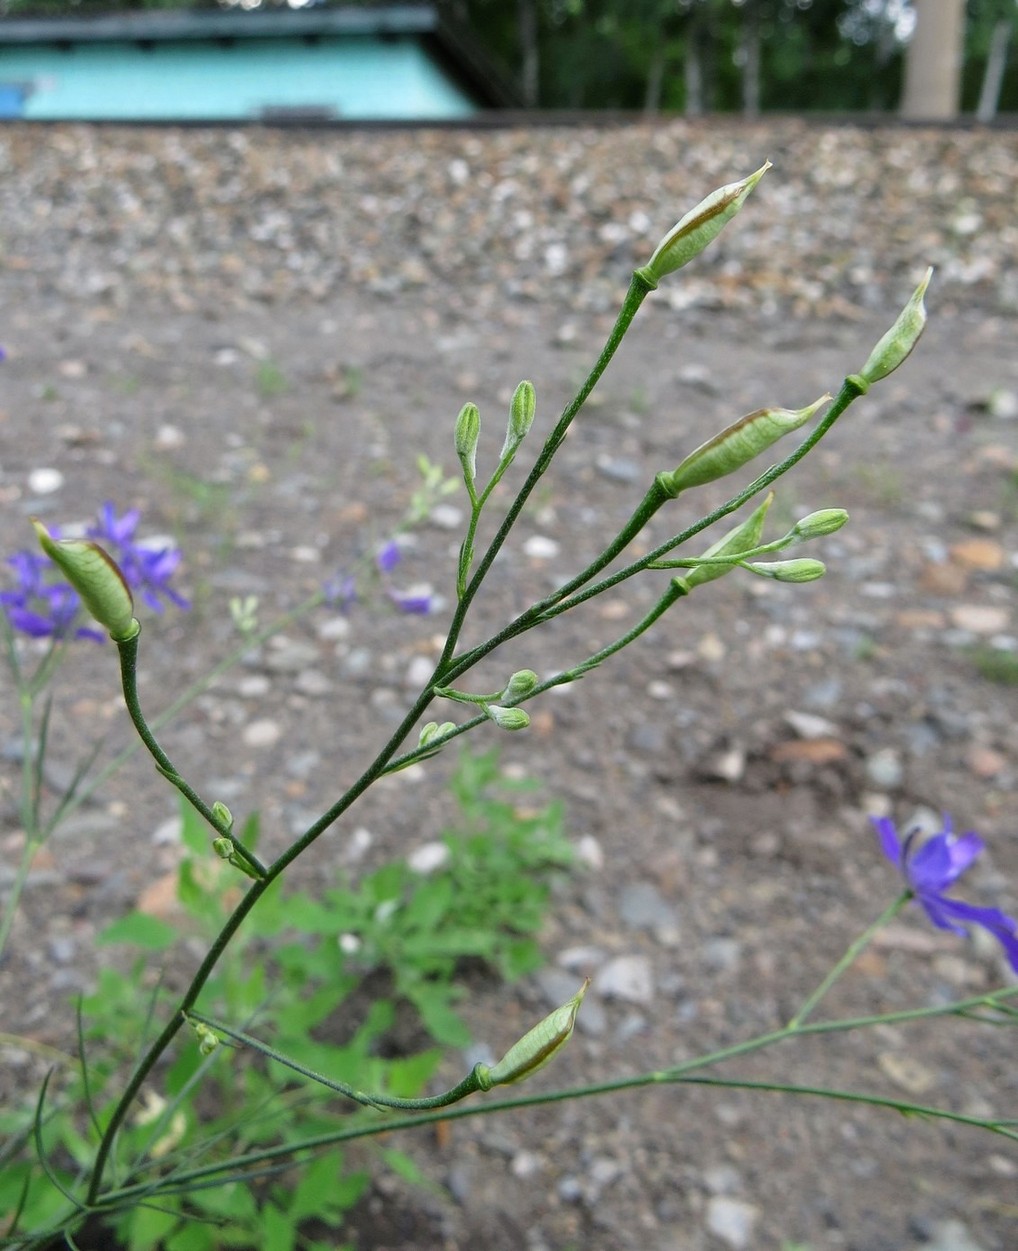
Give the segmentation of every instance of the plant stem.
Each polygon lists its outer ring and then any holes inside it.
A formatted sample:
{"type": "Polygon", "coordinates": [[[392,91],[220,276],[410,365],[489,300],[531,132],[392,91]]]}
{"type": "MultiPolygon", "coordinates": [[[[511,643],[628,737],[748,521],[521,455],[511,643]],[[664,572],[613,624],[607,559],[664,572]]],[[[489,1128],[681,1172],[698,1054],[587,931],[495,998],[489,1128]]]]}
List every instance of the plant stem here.
{"type": "Polygon", "coordinates": [[[851,943],[837,962],[829,971],[816,988],[806,999],[787,1025],[790,1030],[798,1030],[823,999],[834,984],[855,961],[877,933],[898,914],[912,896],[911,890],[906,890],[886,908],[884,912],[851,943]]]}

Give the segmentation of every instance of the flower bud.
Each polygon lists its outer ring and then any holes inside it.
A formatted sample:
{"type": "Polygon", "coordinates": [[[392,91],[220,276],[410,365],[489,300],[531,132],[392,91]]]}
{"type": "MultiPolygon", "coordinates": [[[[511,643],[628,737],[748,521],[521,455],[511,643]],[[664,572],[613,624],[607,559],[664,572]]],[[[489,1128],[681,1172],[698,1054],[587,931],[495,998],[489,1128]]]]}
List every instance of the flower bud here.
{"type": "Polygon", "coordinates": [[[418,747],[424,747],[435,740],[443,737],[455,727],[455,723],[448,721],[441,724],[432,721],[425,724],[420,731],[418,747]]]}
{"type": "Polygon", "coordinates": [[[822,561],[808,558],[801,558],[774,562],[747,563],[746,567],[756,574],[782,582],[797,583],[809,582],[823,577],[826,572],[826,567],[822,561]]]}
{"type": "Polygon", "coordinates": [[[484,706],[484,711],[499,728],[509,731],[525,730],[530,724],[530,717],[524,709],[516,707],[508,708],[493,704],[489,704],[484,706]]]}
{"type": "Polygon", "coordinates": [[[531,693],[538,684],[539,680],[537,673],[529,669],[523,669],[512,674],[502,694],[502,698],[515,701],[523,698],[531,693]]]}
{"type": "Polygon", "coordinates": [[[834,533],[844,526],[849,519],[849,514],[844,509],[830,508],[813,512],[797,521],[791,532],[796,541],[806,541],[834,533]]]}
{"type": "Polygon", "coordinates": [[[578,1010],[590,984],[588,977],[574,997],[547,1016],[511,1047],[502,1059],[494,1066],[477,1065],[474,1070],[481,1090],[486,1091],[497,1085],[508,1084],[525,1079],[543,1067],[565,1046],[572,1034],[578,1010]]]}
{"type": "Polygon", "coordinates": [[[234,819],[230,810],[225,804],[220,801],[216,801],[212,804],[211,811],[213,816],[222,829],[231,830],[234,823],[234,819]]]}
{"type": "Polygon", "coordinates": [[[784,435],[802,426],[832,397],[826,394],[812,404],[800,410],[762,409],[746,415],[697,448],[670,474],[661,475],[658,480],[674,496],[687,489],[707,483],[734,472],[764,451],[784,435]]]}
{"type": "Polygon", "coordinates": [[[510,406],[510,413],[505,442],[500,456],[501,460],[514,453],[532,426],[536,410],[536,393],[532,383],[525,380],[519,384],[514,393],[510,406]]]}
{"type": "Polygon", "coordinates": [[[868,386],[883,379],[900,366],[918,342],[926,323],[926,312],[923,299],[933,273],[933,268],[929,267],[920,283],[892,326],[875,346],[859,375],[868,386]]]}
{"type": "Polygon", "coordinates": [[[473,483],[476,473],[476,454],[479,436],[480,419],[478,407],[472,403],[468,403],[463,406],[458,416],[455,428],[455,447],[457,456],[463,467],[464,474],[468,482],[473,483]]]}
{"type": "Polygon", "coordinates": [[[209,1027],[200,1022],[192,1022],[192,1026],[198,1041],[199,1052],[202,1057],[206,1057],[212,1054],[220,1044],[220,1040],[214,1031],[209,1027]]]}
{"type": "Polygon", "coordinates": [[[43,551],[61,571],[78,594],[89,613],[107,630],[115,641],[124,642],[134,637],[140,628],[133,615],[133,599],[123,574],[111,557],[95,541],[80,539],[55,540],[38,519],[31,519],[43,551]]]}
{"type": "Polygon", "coordinates": [[[743,180],[723,186],[710,194],[678,221],[658,245],[647,265],[636,271],[652,288],[656,287],[661,278],[683,266],[707,247],[741,208],[745,200],[771,164],[768,160],[761,168],[743,180]]]}
{"type": "Polygon", "coordinates": [[[234,846],[231,839],[221,835],[212,841],[212,848],[215,854],[221,859],[226,861],[230,861],[234,854],[234,846]]]}
{"type": "MultiPolygon", "coordinates": [[[[736,556],[743,552],[751,550],[759,545],[766,515],[774,499],[774,492],[769,492],[763,501],[746,520],[731,530],[703,553],[701,560],[736,556]]],[[[687,590],[721,577],[735,565],[718,565],[695,566],[680,579],[687,590]]]]}

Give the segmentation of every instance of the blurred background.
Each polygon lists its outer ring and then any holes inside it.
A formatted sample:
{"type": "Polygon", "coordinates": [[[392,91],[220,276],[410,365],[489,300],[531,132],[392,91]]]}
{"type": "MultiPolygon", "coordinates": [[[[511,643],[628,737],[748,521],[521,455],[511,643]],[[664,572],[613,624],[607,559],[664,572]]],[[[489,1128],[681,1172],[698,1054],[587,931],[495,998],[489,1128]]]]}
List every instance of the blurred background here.
{"type": "Polygon", "coordinates": [[[262,120],[459,119],[489,109],[613,111],[656,113],[894,113],[917,121],[972,116],[985,123],[1018,109],[1018,0],[438,0],[433,4],[317,3],[313,0],[218,0],[0,0],[0,118],[257,118],[262,120]],[[163,103],[137,84],[172,81],[176,84],[163,103]],[[128,102],[115,103],[122,86],[128,102]]]}

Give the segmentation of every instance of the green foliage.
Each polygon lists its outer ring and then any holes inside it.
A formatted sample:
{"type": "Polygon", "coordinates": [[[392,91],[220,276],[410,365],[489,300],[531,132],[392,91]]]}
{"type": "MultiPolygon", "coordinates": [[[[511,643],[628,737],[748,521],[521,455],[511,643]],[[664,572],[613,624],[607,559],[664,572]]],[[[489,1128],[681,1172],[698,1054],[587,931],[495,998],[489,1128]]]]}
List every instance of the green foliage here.
{"type": "MultiPolygon", "coordinates": [[[[453,1007],[463,993],[457,977],[472,965],[511,979],[539,965],[536,939],[549,899],[551,874],[572,861],[559,804],[523,809],[509,797],[531,791],[534,784],[504,781],[494,752],[462,755],[451,785],[460,818],[443,836],[448,858],[431,874],[416,873],[403,859],[386,863],[357,882],[342,881],[318,899],[273,887],[227,951],[201,998],[202,1009],[270,1041],[275,1049],[300,1063],[364,1089],[409,1098],[419,1095],[435,1073],[442,1053],[433,1045],[464,1046],[470,1034],[453,1007]]],[[[58,1182],[71,1192],[95,1153],[96,1125],[105,1124],[120,1077],[153,1035],[157,1011],[172,1003],[161,974],[153,973],[155,953],[164,952],[170,982],[183,938],[211,943],[243,888],[234,869],[212,855],[208,830],[193,809],[182,801],[183,858],[178,871],[178,899],[185,916],[175,925],[135,912],[110,924],[98,941],[147,953],[129,963],[101,969],[95,990],[81,1002],[84,1063],[67,1068],[44,1109],[38,1136],[58,1182]],[[75,1111],[91,1105],[90,1124],[75,1111]]],[[[292,1071],[251,1051],[223,1046],[204,1057],[189,1030],[162,1078],[159,1095],[150,1090],[119,1136],[116,1164],[120,1184],[158,1181],[163,1188],[190,1167],[319,1134],[365,1112],[338,1102],[333,1093],[294,1083],[292,1071]]],[[[351,1169],[337,1149],[253,1185],[239,1182],[160,1194],[157,1203],[132,1207],[111,1217],[115,1234],[130,1251],[215,1251],[230,1247],[298,1247],[300,1226],[312,1220],[337,1229],[368,1183],[367,1173],[351,1169]]],[[[0,1170],[0,1213],[14,1211],[27,1184],[21,1226],[35,1229],[58,1220],[68,1205],[20,1154],[0,1170]]],[[[23,1109],[0,1115],[0,1131],[29,1146],[23,1109]]],[[[386,1149],[381,1162],[413,1181],[422,1181],[409,1158],[386,1149]]],[[[249,850],[258,843],[258,819],[252,815],[239,833],[249,850]]]]}
{"type": "Polygon", "coordinates": [[[1001,685],[1018,685],[1018,653],[988,646],[978,646],[971,651],[971,658],[978,672],[987,680],[1001,685]]]}
{"type": "Polygon", "coordinates": [[[286,389],[287,384],[285,376],[279,366],[273,360],[265,359],[258,362],[255,372],[255,379],[258,392],[262,399],[269,399],[279,395],[286,389]]]}

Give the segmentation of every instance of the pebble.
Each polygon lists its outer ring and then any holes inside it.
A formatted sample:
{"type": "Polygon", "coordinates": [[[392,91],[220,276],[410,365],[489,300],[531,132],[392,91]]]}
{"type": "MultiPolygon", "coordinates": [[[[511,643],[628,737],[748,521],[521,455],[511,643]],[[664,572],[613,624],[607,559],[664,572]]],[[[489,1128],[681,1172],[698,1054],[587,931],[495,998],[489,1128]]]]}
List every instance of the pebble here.
{"type": "Polygon", "coordinates": [[[279,741],[282,731],[279,723],[271,719],[265,718],[256,720],[248,724],[242,732],[241,738],[245,746],[262,749],[272,747],[279,741]]]}
{"type": "Polygon", "coordinates": [[[533,559],[547,560],[557,556],[561,546],[557,540],[541,535],[534,535],[527,538],[522,545],[522,549],[525,555],[533,559]]]}
{"type": "Polygon", "coordinates": [[[599,969],[593,980],[594,990],[604,998],[615,999],[639,1005],[649,1005],[654,999],[654,981],[649,959],[642,955],[623,955],[614,958],[599,969]]]}
{"type": "Polygon", "coordinates": [[[869,756],[865,762],[866,775],[871,784],[882,790],[894,790],[900,787],[904,779],[904,765],[900,754],[894,747],[881,748],[869,756]]]}
{"type": "Polygon", "coordinates": [[[310,697],[322,697],[331,693],[334,689],[334,685],[330,679],[318,669],[309,668],[301,671],[297,676],[294,685],[297,692],[310,697]]]}
{"type": "Polygon", "coordinates": [[[431,510],[429,517],[430,522],[438,529],[453,531],[459,530],[464,524],[464,513],[462,509],[455,505],[447,503],[440,503],[431,510]]]}
{"type": "Polygon", "coordinates": [[[929,1238],[924,1251],[985,1251],[983,1245],[977,1242],[969,1230],[960,1220],[950,1219],[933,1224],[929,1238]]]}
{"type": "Polygon", "coordinates": [[[654,932],[658,939],[668,945],[676,945],[679,940],[679,921],[677,909],[667,902],[653,883],[642,881],[626,883],[620,894],[618,908],[623,923],[631,929],[648,930],[654,932]]]}
{"type": "Polygon", "coordinates": [[[957,629],[970,632],[977,635],[988,636],[1003,632],[1008,628],[1010,621],[1010,614],[1007,609],[989,605],[965,604],[952,607],[949,614],[951,622],[957,629]]]}
{"type": "Polygon", "coordinates": [[[752,1246],[754,1231],[760,1213],[757,1207],[747,1202],[721,1195],[711,1197],[707,1205],[706,1223],[708,1231],[735,1251],[741,1251],[752,1246]]]}
{"type": "Polygon", "coordinates": [[[236,693],[244,699],[254,699],[263,697],[268,694],[271,689],[271,682],[267,676],[260,674],[253,674],[242,677],[236,684],[236,693]]]}
{"type": "Polygon", "coordinates": [[[408,866],[414,871],[423,875],[431,874],[448,863],[451,854],[448,845],[443,842],[432,841],[421,845],[410,852],[406,859],[408,866]]]}
{"type": "Polygon", "coordinates": [[[29,472],[28,479],[29,490],[36,495],[45,495],[55,493],[64,485],[64,475],[56,468],[40,467],[29,472]]]}
{"type": "Polygon", "coordinates": [[[599,841],[594,835],[584,834],[576,842],[576,855],[580,863],[589,869],[597,871],[603,869],[605,862],[604,852],[599,841]]]}

